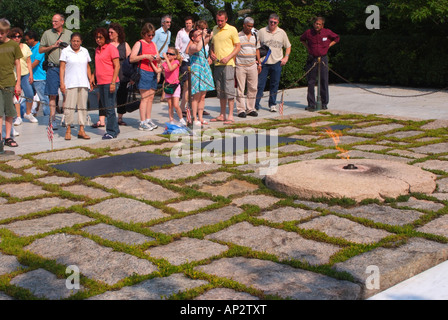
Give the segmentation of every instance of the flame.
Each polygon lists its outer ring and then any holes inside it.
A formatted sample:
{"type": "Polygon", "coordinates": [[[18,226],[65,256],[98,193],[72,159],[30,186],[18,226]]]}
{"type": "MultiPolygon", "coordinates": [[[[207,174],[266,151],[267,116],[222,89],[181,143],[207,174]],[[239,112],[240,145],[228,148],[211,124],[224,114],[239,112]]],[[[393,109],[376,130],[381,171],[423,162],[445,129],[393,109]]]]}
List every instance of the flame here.
{"type": "Polygon", "coordinates": [[[342,133],[333,131],[331,128],[326,128],[328,129],[325,129],[326,134],[332,138],[334,142],[335,146],[336,149],[342,153],[339,156],[348,160],[350,157],[348,153],[349,153],[349,150],[346,150],[338,146],[339,142],[340,142],[340,138],[342,135],[342,133]]]}

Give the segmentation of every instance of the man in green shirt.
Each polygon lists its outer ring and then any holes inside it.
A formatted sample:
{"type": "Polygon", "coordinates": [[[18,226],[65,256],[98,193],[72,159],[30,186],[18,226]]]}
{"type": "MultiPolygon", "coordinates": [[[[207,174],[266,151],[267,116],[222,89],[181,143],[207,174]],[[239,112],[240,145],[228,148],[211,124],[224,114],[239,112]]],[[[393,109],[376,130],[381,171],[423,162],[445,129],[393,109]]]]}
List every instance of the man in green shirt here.
{"type": "Polygon", "coordinates": [[[14,67],[16,67],[16,71],[19,76],[21,73],[20,59],[23,57],[20,47],[15,41],[11,41],[8,37],[10,26],[9,21],[3,18],[0,21],[0,130],[3,126],[3,117],[5,117],[5,145],[11,147],[16,147],[19,145],[10,137],[13,119],[17,114],[16,109],[13,103],[13,95],[21,95],[21,78],[20,76],[16,78],[14,74],[14,67]]]}
{"type": "Polygon", "coordinates": [[[45,53],[48,57],[48,64],[45,94],[49,96],[50,113],[50,117],[53,121],[53,129],[57,129],[57,124],[55,121],[56,105],[56,101],[60,84],[59,67],[59,61],[61,50],[69,45],[72,31],[64,29],[65,17],[61,14],[55,14],[52,19],[53,28],[45,31],[40,42],[39,53],[45,53]]]}

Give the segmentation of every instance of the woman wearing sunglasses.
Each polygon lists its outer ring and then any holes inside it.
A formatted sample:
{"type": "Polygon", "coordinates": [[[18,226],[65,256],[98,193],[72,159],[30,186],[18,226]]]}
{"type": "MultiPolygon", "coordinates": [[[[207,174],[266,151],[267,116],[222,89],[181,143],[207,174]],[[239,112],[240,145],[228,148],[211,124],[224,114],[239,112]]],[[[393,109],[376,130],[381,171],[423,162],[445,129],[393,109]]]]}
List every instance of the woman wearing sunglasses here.
{"type": "Polygon", "coordinates": [[[158,62],[161,61],[156,45],[152,41],[155,34],[155,27],[150,23],[146,23],[142,28],[141,33],[142,39],[137,42],[133,47],[131,52],[130,59],[130,63],[139,63],[140,80],[137,86],[141,95],[141,100],[139,109],[140,113],[140,120],[139,130],[148,131],[152,131],[158,127],[151,119],[152,106],[156,89],[157,91],[157,74],[155,71],[158,62]],[[139,55],[140,48],[142,53],[139,55]]]}

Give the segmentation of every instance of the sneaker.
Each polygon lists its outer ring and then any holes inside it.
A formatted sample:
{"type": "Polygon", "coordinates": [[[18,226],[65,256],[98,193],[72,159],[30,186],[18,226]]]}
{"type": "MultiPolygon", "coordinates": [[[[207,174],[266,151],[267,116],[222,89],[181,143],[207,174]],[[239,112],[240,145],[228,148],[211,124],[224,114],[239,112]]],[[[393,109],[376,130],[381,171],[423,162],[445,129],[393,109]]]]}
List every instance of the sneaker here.
{"type": "Polygon", "coordinates": [[[113,139],[115,138],[111,135],[107,133],[105,133],[102,138],[102,140],[108,140],[113,139]]]}
{"type": "Polygon", "coordinates": [[[15,138],[15,136],[19,136],[20,134],[18,131],[17,132],[13,126],[12,130],[12,134],[15,138]]]}
{"type": "Polygon", "coordinates": [[[238,117],[242,118],[246,118],[246,113],[244,112],[240,112],[239,114],[238,112],[238,117]]]}
{"type": "Polygon", "coordinates": [[[152,127],[151,131],[152,130],[153,130],[159,127],[151,120],[153,119],[147,119],[146,122],[150,127],[152,127]]]}
{"type": "Polygon", "coordinates": [[[150,131],[154,129],[149,125],[149,124],[145,122],[141,122],[138,129],[141,131],[150,131]]]}
{"type": "Polygon", "coordinates": [[[24,117],[26,119],[32,123],[38,123],[38,121],[31,113],[29,114],[25,114],[24,117]]]}
{"type": "Polygon", "coordinates": [[[18,126],[22,124],[22,122],[23,122],[21,117],[16,117],[16,118],[13,124],[14,126],[18,126]]]}
{"type": "Polygon", "coordinates": [[[247,113],[248,116],[257,117],[258,115],[259,114],[255,111],[250,111],[252,112],[247,113]]]}
{"type": "Polygon", "coordinates": [[[272,105],[271,107],[270,105],[270,112],[277,112],[277,110],[276,105],[272,105]]]}
{"type": "Polygon", "coordinates": [[[194,121],[193,125],[199,127],[203,126],[201,125],[203,124],[199,121],[194,121]]]}
{"type": "Polygon", "coordinates": [[[323,110],[327,110],[329,108],[325,105],[323,105],[322,108],[323,110]]]}
{"type": "Polygon", "coordinates": [[[316,110],[315,106],[309,106],[304,109],[311,112],[316,111],[316,110]]]}
{"type": "Polygon", "coordinates": [[[179,123],[183,126],[187,126],[187,123],[186,122],[183,118],[179,120],[179,123]]]}

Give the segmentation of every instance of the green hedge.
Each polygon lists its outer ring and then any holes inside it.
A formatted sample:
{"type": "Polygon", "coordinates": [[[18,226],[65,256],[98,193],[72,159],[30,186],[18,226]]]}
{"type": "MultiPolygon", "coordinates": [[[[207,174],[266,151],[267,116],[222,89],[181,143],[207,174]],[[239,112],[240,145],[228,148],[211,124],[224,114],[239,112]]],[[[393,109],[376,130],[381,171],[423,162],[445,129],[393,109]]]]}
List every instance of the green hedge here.
{"type": "MultiPolygon", "coordinates": [[[[445,88],[448,84],[448,41],[446,37],[424,36],[376,35],[369,36],[347,35],[341,37],[341,42],[332,48],[330,57],[333,70],[350,81],[357,82],[389,85],[445,88]]],[[[343,82],[333,74],[331,80],[343,82]]]]}

